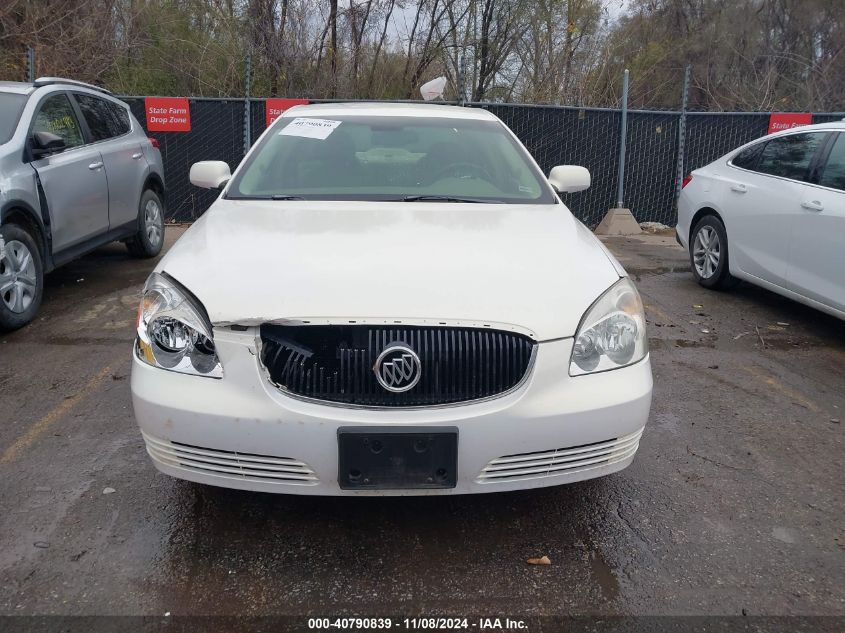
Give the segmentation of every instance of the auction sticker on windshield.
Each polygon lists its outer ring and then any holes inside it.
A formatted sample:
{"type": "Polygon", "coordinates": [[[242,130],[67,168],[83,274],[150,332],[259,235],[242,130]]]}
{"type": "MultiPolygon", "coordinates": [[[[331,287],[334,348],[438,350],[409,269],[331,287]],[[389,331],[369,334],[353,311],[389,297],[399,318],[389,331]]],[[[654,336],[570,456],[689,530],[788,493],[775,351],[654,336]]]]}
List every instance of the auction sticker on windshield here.
{"type": "Polygon", "coordinates": [[[287,136],[293,136],[311,138],[323,140],[327,138],[341,123],[341,121],[305,118],[296,118],[281,131],[278,135],[287,136]]]}

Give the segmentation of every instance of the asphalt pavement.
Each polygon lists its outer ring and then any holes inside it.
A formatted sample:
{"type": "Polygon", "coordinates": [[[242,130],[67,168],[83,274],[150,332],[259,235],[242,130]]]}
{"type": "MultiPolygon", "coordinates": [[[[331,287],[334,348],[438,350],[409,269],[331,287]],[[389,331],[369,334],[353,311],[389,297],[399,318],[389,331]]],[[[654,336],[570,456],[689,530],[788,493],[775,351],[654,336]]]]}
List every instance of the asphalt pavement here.
{"type": "MultiPolygon", "coordinates": [[[[704,290],[693,282],[685,255],[671,237],[607,238],[606,242],[636,279],[646,305],[655,385],[652,414],[634,464],[617,475],[578,484],[529,492],[443,498],[313,498],[240,492],[194,485],[158,474],[148,459],[131,410],[128,377],[138,294],[153,262],[132,260],[121,245],[111,245],[48,275],[44,304],[37,322],[0,340],[0,614],[253,615],[352,613],[391,614],[451,613],[574,614],[845,615],[845,499],[842,420],[845,409],[845,329],[840,321],[746,284],[727,294],[704,290]],[[552,565],[531,567],[525,560],[545,554],[552,565]]],[[[168,245],[182,229],[168,229],[168,245]]]]}

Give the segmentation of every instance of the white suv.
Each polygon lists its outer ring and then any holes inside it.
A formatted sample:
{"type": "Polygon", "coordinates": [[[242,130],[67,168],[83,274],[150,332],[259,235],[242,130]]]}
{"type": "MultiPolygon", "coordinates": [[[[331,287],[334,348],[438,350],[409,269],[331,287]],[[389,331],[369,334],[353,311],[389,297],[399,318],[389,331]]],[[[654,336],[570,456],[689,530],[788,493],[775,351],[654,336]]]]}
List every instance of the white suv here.
{"type": "Polygon", "coordinates": [[[20,328],[34,318],[42,299],[44,274],[110,241],[124,241],[134,256],[153,257],[161,251],[164,229],[164,176],[161,156],[156,143],[147,136],[124,103],[95,86],[58,78],[43,78],[31,83],[0,82],[0,331],[20,328]]]}
{"type": "Polygon", "coordinates": [[[741,147],[694,172],[685,179],[678,206],[677,239],[690,253],[693,275],[705,287],[719,289],[730,288],[740,279],[748,281],[838,317],[845,318],[845,158],[845,121],[806,126],[770,135],[741,147]]]}

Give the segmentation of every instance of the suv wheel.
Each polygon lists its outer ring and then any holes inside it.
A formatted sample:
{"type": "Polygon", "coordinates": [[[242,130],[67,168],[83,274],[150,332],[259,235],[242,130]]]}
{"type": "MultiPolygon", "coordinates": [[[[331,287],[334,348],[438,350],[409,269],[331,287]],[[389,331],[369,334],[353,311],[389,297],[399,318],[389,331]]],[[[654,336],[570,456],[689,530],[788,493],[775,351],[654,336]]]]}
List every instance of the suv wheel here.
{"type": "Polygon", "coordinates": [[[739,281],[729,273],[728,242],[725,228],[720,219],[712,215],[707,215],[698,222],[693,231],[690,243],[690,254],[691,266],[693,275],[700,285],[710,289],[724,290],[734,287],[739,281]]]}
{"type": "Polygon", "coordinates": [[[43,265],[38,247],[30,235],[24,230],[13,223],[0,227],[0,289],[0,330],[9,331],[20,328],[33,320],[40,306],[43,293],[43,265]]]}
{"type": "Polygon", "coordinates": [[[160,253],[164,240],[164,207],[158,195],[153,190],[145,190],[140,199],[138,221],[139,225],[137,233],[127,243],[127,248],[133,256],[141,258],[149,258],[154,257],[160,253]]]}

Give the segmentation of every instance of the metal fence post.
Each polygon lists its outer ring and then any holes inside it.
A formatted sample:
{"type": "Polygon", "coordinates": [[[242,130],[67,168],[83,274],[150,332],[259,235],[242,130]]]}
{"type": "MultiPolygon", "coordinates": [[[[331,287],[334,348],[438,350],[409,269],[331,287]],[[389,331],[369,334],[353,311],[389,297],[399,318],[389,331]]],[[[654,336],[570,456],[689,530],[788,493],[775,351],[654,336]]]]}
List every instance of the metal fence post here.
{"type": "Polygon", "coordinates": [[[245,156],[251,145],[251,112],[250,99],[251,77],[251,52],[246,55],[245,72],[245,88],[244,111],[244,127],[243,148],[245,156]]]}
{"type": "Polygon", "coordinates": [[[36,70],[35,72],[35,54],[34,50],[31,46],[27,46],[26,53],[27,82],[32,83],[35,81],[36,70]]]}
{"type": "Polygon", "coordinates": [[[461,52],[459,58],[458,57],[456,84],[457,82],[457,99],[458,105],[463,105],[464,98],[463,97],[464,90],[463,83],[463,52],[461,52]]]}
{"type": "Polygon", "coordinates": [[[625,68],[623,82],[621,133],[618,178],[617,208],[623,208],[624,204],[624,175],[626,148],[627,124],[627,114],[629,83],[629,70],[625,68]]]}
{"type": "Polygon", "coordinates": [[[461,51],[459,63],[458,78],[458,99],[459,105],[464,106],[467,101],[466,92],[467,54],[465,49],[461,51]]]}
{"type": "Polygon", "coordinates": [[[689,88],[691,79],[691,64],[686,65],[682,101],[682,105],[679,123],[678,150],[675,198],[676,202],[680,195],[682,182],[684,177],[685,144],[686,126],[686,117],[688,105],[689,88]]]}

